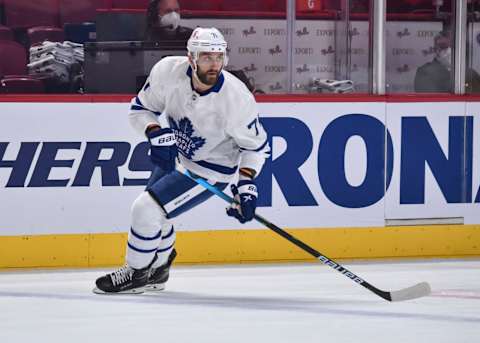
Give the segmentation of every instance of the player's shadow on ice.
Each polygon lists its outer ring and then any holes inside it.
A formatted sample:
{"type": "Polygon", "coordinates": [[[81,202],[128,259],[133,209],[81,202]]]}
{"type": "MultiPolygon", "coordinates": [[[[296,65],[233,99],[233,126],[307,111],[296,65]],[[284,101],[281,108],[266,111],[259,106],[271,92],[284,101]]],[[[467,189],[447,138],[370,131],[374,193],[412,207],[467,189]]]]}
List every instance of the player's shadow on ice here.
{"type": "MultiPolygon", "coordinates": [[[[437,321],[442,322],[471,322],[480,323],[480,317],[474,317],[426,314],[410,312],[392,312],[390,307],[388,311],[367,310],[375,305],[374,301],[356,300],[322,299],[314,298],[310,299],[306,298],[297,299],[281,297],[257,297],[213,295],[194,293],[167,291],[156,293],[147,293],[139,295],[106,295],[84,294],[60,294],[32,292],[0,291],[0,297],[29,298],[74,301],[87,301],[111,303],[148,304],[157,303],[162,306],[209,307],[229,309],[237,309],[257,311],[276,311],[299,312],[323,315],[349,316],[383,318],[387,317],[404,319],[437,321]],[[347,306],[353,309],[334,308],[339,306],[347,306]]],[[[379,304],[383,301],[379,299],[379,304]]]]}

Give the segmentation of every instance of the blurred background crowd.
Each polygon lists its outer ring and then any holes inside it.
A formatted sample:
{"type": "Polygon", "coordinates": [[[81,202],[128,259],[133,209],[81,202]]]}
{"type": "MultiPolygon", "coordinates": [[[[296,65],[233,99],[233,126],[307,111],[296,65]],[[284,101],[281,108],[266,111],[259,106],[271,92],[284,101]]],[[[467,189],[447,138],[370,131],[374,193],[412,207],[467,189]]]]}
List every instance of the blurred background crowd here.
{"type": "MultiPolygon", "coordinates": [[[[347,92],[370,93],[372,88],[372,48],[371,36],[373,0],[295,0],[295,11],[288,11],[290,1],[284,0],[0,0],[0,93],[135,93],[142,85],[152,66],[164,56],[186,54],[186,41],[196,26],[218,27],[229,43],[229,64],[227,68],[245,83],[253,93],[298,93],[347,92]]],[[[466,93],[480,94],[480,0],[386,0],[386,89],[387,93],[453,92],[455,38],[455,15],[456,1],[464,1],[467,6],[465,72],[466,93]]]]}

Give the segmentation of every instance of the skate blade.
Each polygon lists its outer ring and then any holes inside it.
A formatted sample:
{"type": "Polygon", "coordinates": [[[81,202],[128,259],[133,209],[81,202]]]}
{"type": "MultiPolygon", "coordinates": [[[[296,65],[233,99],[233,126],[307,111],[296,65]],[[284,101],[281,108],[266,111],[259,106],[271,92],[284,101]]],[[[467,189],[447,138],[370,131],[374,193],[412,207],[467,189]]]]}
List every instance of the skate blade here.
{"type": "Polygon", "coordinates": [[[159,292],[165,290],[165,284],[150,284],[145,287],[145,291],[154,292],[159,292]]]}
{"type": "Polygon", "coordinates": [[[103,291],[96,287],[92,290],[93,293],[103,295],[122,295],[137,294],[141,294],[145,292],[145,287],[138,288],[124,291],[118,292],[107,292],[103,291]]]}

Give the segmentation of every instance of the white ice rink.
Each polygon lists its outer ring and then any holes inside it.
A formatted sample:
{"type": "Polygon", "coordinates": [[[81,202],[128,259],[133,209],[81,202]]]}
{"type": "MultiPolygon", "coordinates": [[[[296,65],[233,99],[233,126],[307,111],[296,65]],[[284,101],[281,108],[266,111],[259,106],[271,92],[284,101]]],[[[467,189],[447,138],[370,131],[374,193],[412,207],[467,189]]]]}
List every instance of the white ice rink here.
{"type": "Polygon", "coordinates": [[[350,263],[345,265],[379,289],[392,290],[409,286],[421,281],[427,281],[431,284],[433,293],[427,297],[400,303],[387,302],[328,267],[319,263],[309,264],[186,267],[176,266],[172,269],[167,291],[155,294],[112,296],[96,295],[91,292],[95,278],[110,270],[28,271],[0,271],[0,343],[28,342],[33,343],[115,342],[144,343],[196,342],[221,343],[237,342],[308,343],[364,343],[407,343],[411,342],[434,343],[480,343],[480,260],[436,261],[391,263],[350,263]]]}

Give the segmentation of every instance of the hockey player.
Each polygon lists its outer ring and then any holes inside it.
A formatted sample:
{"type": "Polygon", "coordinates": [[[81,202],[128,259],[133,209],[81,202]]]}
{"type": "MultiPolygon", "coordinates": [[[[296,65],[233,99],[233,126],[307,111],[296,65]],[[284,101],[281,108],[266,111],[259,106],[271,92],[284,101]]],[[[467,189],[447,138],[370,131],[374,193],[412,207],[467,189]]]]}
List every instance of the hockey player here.
{"type": "Polygon", "coordinates": [[[132,126],[150,142],[150,157],[156,167],[151,176],[145,191],[134,201],[131,211],[131,227],[128,238],[125,266],[96,280],[95,293],[141,293],[147,290],[163,290],[169,275],[169,268],[175,257],[175,232],[171,220],[208,199],[212,194],[175,169],[177,156],[182,166],[222,190],[231,182],[238,179],[237,184],[230,187],[240,206],[232,205],[226,210],[228,215],[236,218],[242,223],[252,220],[256,208],[257,196],[255,177],[260,171],[269,152],[267,136],[259,120],[257,106],[253,96],[242,82],[223,69],[227,63],[227,45],[221,33],[216,28],[196,28],[187,43],[188,57],[165,57],[154,66],[143,88],[132,101],[129,116],[132,126]],[[170,124],[161,126],[159,121],[162,117],[170,124]]]}

